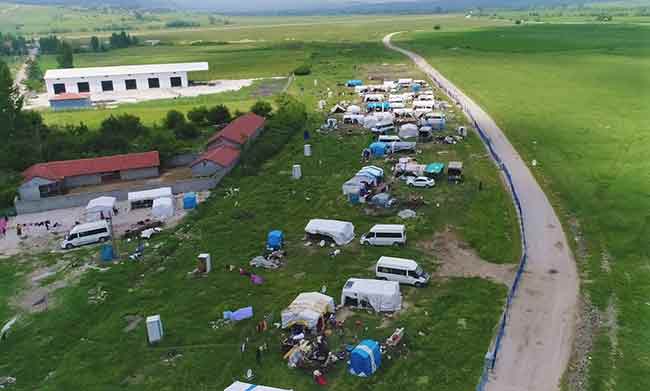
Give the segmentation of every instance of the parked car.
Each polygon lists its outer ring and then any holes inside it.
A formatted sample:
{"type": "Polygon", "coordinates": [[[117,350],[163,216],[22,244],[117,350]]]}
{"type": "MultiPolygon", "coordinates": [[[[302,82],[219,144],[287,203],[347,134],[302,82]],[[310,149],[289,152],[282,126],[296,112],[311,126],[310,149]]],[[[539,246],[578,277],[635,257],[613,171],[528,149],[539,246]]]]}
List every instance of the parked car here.
{"type": "Polygon", "coordinates": [[[408,177],[406,183],[411,187],[427,188],[431,188],[435,186],[435,181],[434,179],[423,176],[418,176],[420,177],[408,177]]]}

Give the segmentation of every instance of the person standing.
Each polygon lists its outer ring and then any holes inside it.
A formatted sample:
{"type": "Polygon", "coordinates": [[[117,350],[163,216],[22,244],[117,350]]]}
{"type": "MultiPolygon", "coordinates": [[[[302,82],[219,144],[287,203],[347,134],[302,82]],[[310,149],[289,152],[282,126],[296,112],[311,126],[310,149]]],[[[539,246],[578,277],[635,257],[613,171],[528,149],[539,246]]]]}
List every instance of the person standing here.
{"type": "Polygon", "coordinates": [[[16,227],[17,235],[20,239],[22,236],[23,229],[22,224],[17,224],[16,227]]]}

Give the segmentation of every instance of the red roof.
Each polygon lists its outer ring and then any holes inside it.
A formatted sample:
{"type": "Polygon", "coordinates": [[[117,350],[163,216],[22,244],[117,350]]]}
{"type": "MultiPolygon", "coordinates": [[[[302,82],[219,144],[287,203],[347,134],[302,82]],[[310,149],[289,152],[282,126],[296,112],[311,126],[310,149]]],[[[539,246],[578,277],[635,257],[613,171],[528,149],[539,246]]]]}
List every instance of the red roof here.
{"type": "Polygon", "coordinates": [[[229,167],[238,159],[240,155],[240,151],[233,147],[225,145],[221,145],[211,150],[207,151],[201,155],[198,159],[191,164],[191,167],[198,163],[205,160],[211,161],[220,165],[223,167],[229,167]]]}
{"type": "Polygon", "coordinates": [[[220,138],[224,138],[232,142],[242,145],[246,143],[250,137],[254,135],[257,130],[263,126],[265,122],[265,118],[252,113],[248,113],[234,120],[220,132],[214,135],[208,140],[208,144],[211,144],[220,138]]]}
{"type": "Polygon", "coordinates": [[[151,151],[151,152],[127,154],[85,159],[39,163],[33,165],[22,173],[26,182],[33,178],[38,177],[57,181],[69,177],[84,175],[88,175],[134,169],[157,167],[161,164],[158,151],[151,151]]]}
{"type": "Polygon", "coordinates": [[[49,99],[51,101],[55,101],[74,100],[86,100],[90,98],[90,94],[72,93],[63,93],[54,96],[49,99]]]}

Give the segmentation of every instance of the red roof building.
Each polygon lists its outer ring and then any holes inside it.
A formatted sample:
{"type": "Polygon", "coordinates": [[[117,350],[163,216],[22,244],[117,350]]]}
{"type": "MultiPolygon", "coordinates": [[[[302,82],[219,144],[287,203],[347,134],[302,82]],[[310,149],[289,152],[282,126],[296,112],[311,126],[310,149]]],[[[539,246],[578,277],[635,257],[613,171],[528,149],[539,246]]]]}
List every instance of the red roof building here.
{"type": "Polygon", "coordinates": [[[129,170],[151,168],[160,166],[160,159],[158,151],[151,151],[151,152],[127,154],[93,158],[42,163],[38,163],[33,165],[23,172],[24,182],[26,182],[37,177],[54,181],[60,181],[66,178],[78,176],[91,175],[129,170]]]}
{"type": "Polygon", "coordinates": [[[211,137],[208,141],[208,150],[222,144],[228,144],[234,147],[240,148],[256,137],[265,125],[265,118],[252,113],[248,113],[234,120],[221,131],[211,137]]]}
{"type": "Polygon", "coordinates": [[[241,154],[240,150],[227,144],[222,144],[205,152],[190,165],[192,170],[193,176],[198,177],[214,176],[227,174],[238,162],[241,154]]]}

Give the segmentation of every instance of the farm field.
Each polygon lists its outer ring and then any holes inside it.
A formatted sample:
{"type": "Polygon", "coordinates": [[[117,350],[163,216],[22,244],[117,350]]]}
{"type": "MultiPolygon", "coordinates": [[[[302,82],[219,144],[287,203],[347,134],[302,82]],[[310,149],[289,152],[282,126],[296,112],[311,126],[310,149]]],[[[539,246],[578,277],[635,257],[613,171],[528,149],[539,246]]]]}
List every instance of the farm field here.
{"type": "Polygon", "coordinates": [[[650,65],[650,28],[637,25],[563,24],[492,28],[463,32],[422,32],[399,36],[400,43],[426,56],[430,63],[480,103],[498,122],[525,160],[537,162],[534,172],[543,183],[563,214],[567,232],[576,238],[576,252],[582,272],[583,289],[594,307],[585,311],[597,313],[601,320],[595,324],[594,349],[589,354],[591,362],[588,384],[591,391],[612,388],[621,391],[649,389],[648,377],[640,375],[650,370],[650,332],[648,326],[650,314],[647,298],[650,294],[648,261],[649,245],[644,239],[649,228],[647,215],[650,186],[643,180],[648,170],[646,141],[648,137],[650,100],[650,80],[646,71],[650,65]]]}

